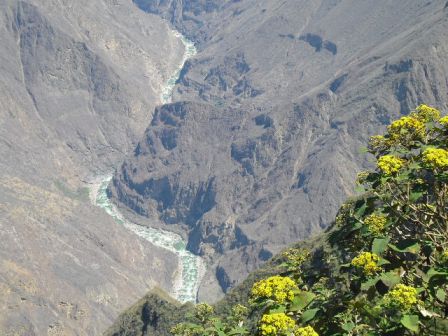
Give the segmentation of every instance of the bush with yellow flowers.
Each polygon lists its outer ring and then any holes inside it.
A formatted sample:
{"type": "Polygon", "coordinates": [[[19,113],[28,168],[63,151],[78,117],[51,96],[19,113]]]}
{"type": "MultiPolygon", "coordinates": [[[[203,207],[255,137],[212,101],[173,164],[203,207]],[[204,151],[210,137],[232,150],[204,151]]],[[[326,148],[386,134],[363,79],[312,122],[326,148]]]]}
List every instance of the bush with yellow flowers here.
{"type": "Polygon", "coordinates": [[[176,325],[170,329],[170,334],[178,336],[242,336],[248,334],[246,323],[248,311],[247,307],[239,304],[234,305],[229,313],[226,317],[222,318],[216,315],[214,309],[210,304],[202,303],[195,306],[193,315],[185,317],[187,321],[176,325]]]}
{"type": "Polygon", "coordinates": [[[272,313],[263,315],[261,319],[259,328],[261,335],[266,336],[290,336],[295,326],[295,321],[284,313],[272,313]]]}
{"type": "Polygon", "coordinates": [[[378,162],[377,164],[379,169],[386,175],[391,175],[396,173],[402,168],[404,164],[404,160],[401,159],[393,155],[385,155],[378,158],[378,162]]]}
{"type": "Polygon", "coordinates": [[[398,143],[404,144],[410,140],[421,140],[424,136],[425,125],[420,119],[412,115],[403,117],[398,120],[394,121],[388,128],[389,133],[389,137],[393,142],[398,143]]]}
{"type": "Polygon", "coordinates": [[[446,170],[448,167],[448,151],[444,149],[440,148],[435,148],[431,147],[426,149],[425,149],[422,154],[422,160],[425,165],[430,169],[437,170],[446,170]]]}
{"type": "Polygon", "coordinates": [[[384,135],[372,137],[367,150],[377,162],[375,169],[360,173],[357,180],[359,194],[342,205],[333,226],[314,243],[318,245],[311,249],[302,246],[286,251],[270,263],[271,273],[254,282],[241,301],[248,304],[247,316],[230,320],[226,315],[203,318],[201,323],[197,317],[194,324],[174,330],[174,335],[183,336],[198,335],[311,336],[398,335],[448,335],[448,117],[441,117],[440,111],[427,105],[420,105],[409,115],[392,122],[384,135]]]}
{"type": "Polygon", "coordinates": [[[440,124],[446,127],[447,125],[448,127],[448,116],[445,116],[441,118],[440,117],[439,122],[440,124]]]}
{"type": "Polygon", "coordinates": [[[364,218],[364,223],[369,231],[373,234],[379,235],[380,234],[384,232],[387,222],[387,218],[385,215],[381,214],[374,213],[364,218]]]}
{"type": "Polygon", "coordinates": [[[292,277],[300,281],[300,268],[303,263],[310,257],[310,253],[307,249],[299,248],[290,248],[286,250],[280,255],[285,259],[285,262],[281,265],[286,267],[288,271],[290,271],[294,275],[296,275],[292,277]]]}
{"type": "Polygon", "coordinates": [[[292,279],[288,277],[278,276],[273,276],[266,279],[261,280],[253,285],[251,292],[251,295],[254,300],[265,300],[269,299],[274,301],[276,303],[282,304],[288,301],[292,301],[294,298],[294,291],[298,289],[295,283],[292,279]]]}
{"type": "Polygon", "coordinates": [[[385,305],[387,306],[396,308],[402,311],[408,311],[412,308],[416,306],[418,302],[418,295],[417,290],[413,287],[402,284],[398,284],[392,288],[384,297],[385,305]]]}
{"type": "Polygon", "coordinates": [[[304,327],[296,328],[294,331],[294,336],[319,336],[319,334],[315,331],[313,327],[309,326],[304,327]]]}
{"type": "Polygon", "coordinates": [[[351,308],[337,314],[342,329],[351,332],[362,329],[365,333],[404,335],[410,334],[433,335],[444,330],[448,331],[448,324],[446,318],[447,306],[448,272],[447,265],[442,262],[441,253],[448,248],[448,136],[446,131],[448,117],[441,117],[438,110],[426,105],[420,105],[409,115],[391,123],[385,135],[372,137],[368,149],[377,161],[377,170],[364,173],[358,184],[362,186],[363,194],[340,209],[344,220],[337,222],[330,239],[337,248],[342,258],[352,257],[351,263],[342,265],[341,270],[349,276],[350,300],[346,305],[351,308]],[[362,275],[353,271],[361,269],[362,275]]]}
{"type": "Polygon", "coordinates": [[[363,273],[369,276],[374,274],[381,270],[381,267],[378,266],[379,258],[379,256],[374,253],[368,252],[363,252],[359,254],[359,255],[352,259],[351,264],[354,266],[363,270],[363,273]]]}

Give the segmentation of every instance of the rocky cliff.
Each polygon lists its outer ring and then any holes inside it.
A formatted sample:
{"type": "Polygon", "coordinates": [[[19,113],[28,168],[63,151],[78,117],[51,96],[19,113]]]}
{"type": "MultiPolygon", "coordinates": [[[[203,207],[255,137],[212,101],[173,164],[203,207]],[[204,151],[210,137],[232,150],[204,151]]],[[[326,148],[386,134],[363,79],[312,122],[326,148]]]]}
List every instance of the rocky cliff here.
{"type": "Polygon", "coordinates": [[[0,203],[0,335],[99,335],[121,311],[157,284],[169,290],[177,264],[173,255],[150,245],[114,222],[100,210],[90,205],[86,181],[98,174],[104,174],[121,161],[127,152],[132,152],[150,120],[154,106],[158,104],[161,87],[178,65],[184,48],[162,19],[143,13],[130,1],[73,1],[7,0],[0,3],[0,203]]]}
{"type": "Polygon", "coordinates": [[[117,203],[143,216],[160,218],[163,226],[188,234],[190,249],[208,258],[210,267],[200,292],[200,299],[213,300],[243,279],[247,273],[291,242],[309,237],[327,227],[343,199],[352,192],[355,172],[370,164],[363,156],[357,154],[370,135],[380,132],[390,120],[423,102],[445,109],[447,105],[447,66],[448,47],[445,37],[448,27],[448,11],[445,1],[424,2],[412,0],[396,2],[384,1],[263,1],[162,1],[134,0],[141,8],[170,20],[177,28],[198,43],[199,55],[186,64],[174,95],[175,104],[160,106],[135,150],[116,173],[110,192],[117,203]]]}

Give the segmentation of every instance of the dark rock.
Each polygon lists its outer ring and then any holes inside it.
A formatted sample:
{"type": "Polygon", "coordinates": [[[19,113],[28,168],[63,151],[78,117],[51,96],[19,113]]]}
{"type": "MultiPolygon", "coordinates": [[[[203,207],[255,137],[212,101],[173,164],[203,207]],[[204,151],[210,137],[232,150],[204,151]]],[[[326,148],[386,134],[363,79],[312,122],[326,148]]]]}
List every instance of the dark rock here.
{"type": "MultiPolygon", "coordinates": [[[[430,18],[440,14],[442,3],[434,2],[426,6],[418,1],[392,2],[388,11],[373,1],[344,0],[300,5],[295,1],[276,2],[269,0],[261,8],[250,1],[224,1],[210,0],[211,6],[206,10],[206,0],[184,1],[172,0],[147,2],[152,11],[168,19],[181,31],[196,41],[200,52],[189,64],[173,97],[180,102],[180,110],[186,112],[182,118],[173,115],[174,104],[160,108],[139,144],[140,156],[127,158],[126,174],[123,170],[117,172],[113,196],[123,204],[129,202],[168,223],[179,223],[189,238],[189,249],[204,255],[211,264],[223,268],[231,282],[243,279],[248,270],[259,265],[267,255],[262,250],[275,253],[295,240],[304,239],[326,227],[333,218],[340,204],[352,191],[356,171],[369,167],[370,163],[358,150],[371,135],[383,132],[385,123],[396,118],[422,102],[444,108],[448,99],[446,72],[446,28],[443,21],[433,22],[430,18]],[[131,181],[140,183],[167,177],[173,189],[171,206],[164,208],[154,196],[138,193],[126,179],[130,175],[131,181]],[[213,206],[202,208],[190,217],[192,201],[202,185],[201,195],[213,177],[213,206]],[[161,134],[175,128],[175,146],[162,143],[161,134]],[[361,29],[367,17],[371,19],[369,29],[361,29]],[[311,29],[296,37],[293,32],[311,29]]],[[[207,297],[207,285],[199,292],[202,298],[207,297]]],[[[214,266],[208,274],[208,279],[216,278],[214,266]]]]}
{"type": "Polygon", "coordinates": [[[344,74],[333,81],[330,85],[330,90],[335,93],[337,93],[336,92],[340,86],[341,86],[348,76],[348,74],[344,74]]]}
{"type": "Polygon", "coordinates": [[[385,71],[387,72],[400,73],[405,72],[409,72],[412,70],[413,66],[413,61],[410,59],[406,60],[403,60],[396,64],[386,64],[385,67],[385,71]]]}
{"type": "Polygon", "coordinates": [[[268,116],[264,114],[263,114],[255,117],[254,120],[257,126],[263,126],[263,128],[269,128],[274,126],[274,123],[272,119],[268,116]]]}
{"type": "Polygon", "coordinates": [[[337,48],[336,44],[330,41],[324,41],[323,47],[327,50],[331,52],[334,55],[338,54],[337,53],[337,48]]]}
{"type": "Polygon", "coordinates": [[[273,255],[270,251],[263,248],[264,249],[261,249],[258,255],[258,256],[262,261],[266,261],[270,259],[273,255]]]}
{"type": "Polygon", "coordinates": [[[323,42],[323,40],[321,36],[315,34],[309,33],[308,34],[300,36],[299,39],[306,42],[315,49],[316,52],[320,52],[322,48],[323,42]]]}
{"type": "Polygon", "coordinates": [[[219,266],[216,269],[216,277],[223,292],[226,293],[234,284],[229,277],[226,272],[225,269],[219,266]]]}

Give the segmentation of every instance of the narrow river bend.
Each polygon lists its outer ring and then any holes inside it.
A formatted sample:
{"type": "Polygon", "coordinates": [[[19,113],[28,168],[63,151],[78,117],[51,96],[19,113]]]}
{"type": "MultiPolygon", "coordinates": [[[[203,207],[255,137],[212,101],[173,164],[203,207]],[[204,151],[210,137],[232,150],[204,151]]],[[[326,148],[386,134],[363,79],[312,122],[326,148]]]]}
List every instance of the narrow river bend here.
{"type": "MultiPolygon", "coordinates": [[[[90,188],[90,197],[93,204],[105,210],[116,222],[125,227],[140,237],[148,241],[156,246],[164,248],[176,254],[179,260],[179,268],[174,281],[173,286],[172,295],[181,302],[196,302],[198,289],[201,279],[205,272],[205,264],[201,258],[186,250],[186,243],[180,235],[167,231],[140,225],[131,222],[124,217],[113,203],[109,199],[107,195],[107,187],[112,178],[111,174],[106,176],[98,176],[90,188]]],[[[169,79],[163,88],[160,99],[163,104],[171,103],[173,91],[185,63],[188,59],[196,54],[196,49],[193,42],[189,40],[177,31],[172,31],[176,37],[180,38],[185,47],[184,55],[180,65],[175,72],[169,79]]]]}

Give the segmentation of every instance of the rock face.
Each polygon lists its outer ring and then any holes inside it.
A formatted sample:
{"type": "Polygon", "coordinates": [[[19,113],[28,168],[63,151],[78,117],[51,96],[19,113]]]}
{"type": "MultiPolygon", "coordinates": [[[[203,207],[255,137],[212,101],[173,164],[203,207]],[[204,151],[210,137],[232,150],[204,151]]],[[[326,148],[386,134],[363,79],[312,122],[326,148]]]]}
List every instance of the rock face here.
{"type": "Polygon", "coordinates": [[[123,227],[116,225],[102,210],[89,207],[84,199],[73,196],[64,196],[57,192],[39,188],[16,177],[2,176],[0,191],[0,213],[3,219],[1,225],[0,280],[1,302],[0,332],[5,335],[98,335],[116,318],[118,313],[155,286],[162,286],[168,291],[173,280],[173,272],[177,267],[176,258],[165,250],[157,248],[131,234],[123,227]]]}
{"type": "Polygon", "coordinates": [[[150,120],[154,106],[159,103],[160,88],[179,64],[183,53],[183,46],[161,19],[144,13],[128,0],[100,1],[30,0],[25,1],[7,0],[0,3],[0,203],[0,335],[99,335],[121,311],[156,285],[169,289],[178,263],[173,255],[148,244],[115,223],[99,209],[90,205],[85,181],[96,174],[107,172],[121,161],[126,153],[134,149],[150,120]]]}
{"type": "Polygon", "coordinates": [[[357,171],[370,163],[359,151],[371,135],[382,132],[386,124],[423,102],[445,110],[448,102],[447,91],[448,46],[445,36],[448,29],[448,14],[444,1],[423,2],[414,0],[400,1],[282,1],[166,1],[134,0],[141,8],[170,20],[181,31],[198,43],[199,54],[189,62],[183,71],[174,95],[176,103],[158,108],[141,141],[116,174],[110,192],[118,204],[131,209],[143,216],[160,218],[165,227],[186,232],[190,249],[209,258],[210,267],[200,292],[200,299],[214,300],[243,278],[251,270],[289,243],[306,238],[326,227],[347,195],[353,192],[352,182],[357,171]]]}
{"type": "MultiPolygon", "coordinates": [[[[161,20],[143,14],[126,1],[105,2],[101,1],[90,3],[81,1],[73,4],[56,1],[7,1],[2,4],[2,42],[5,47],[2,56],[2,79],[3,89],[2,110],[24,110],[29,113],[18,118],[18,112],[3,119],[3,128],[11,130],[19,130],[33,124],[36,141],[58,143],[59,151],[68,153],[63,160],[52,159],[43,151],[39,155],[42,161],[65,161],[70,168],[65,174],[69,175],[80,164],[94,172],[112,165],[128,151],[133,148],[150,120],[153,108],[159,101],[160,88],[180,61],[183,51],[181,43],[170,35],[169,29],[161,20]]],[[[56,162],[56,166],[63,168],[65,162],[56,162]]],[[[5,169],[11,169],[14,165],[9,164],[5,169]]]]}

